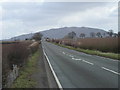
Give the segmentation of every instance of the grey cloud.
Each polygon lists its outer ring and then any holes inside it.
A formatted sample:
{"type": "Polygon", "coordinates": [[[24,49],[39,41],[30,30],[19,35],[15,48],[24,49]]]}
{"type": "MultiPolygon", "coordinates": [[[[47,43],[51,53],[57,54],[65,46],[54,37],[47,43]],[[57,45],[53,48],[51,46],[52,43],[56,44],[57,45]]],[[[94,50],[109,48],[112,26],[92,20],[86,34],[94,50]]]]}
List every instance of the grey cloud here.
{"type": "MultiPolygon", "coordinates": [[[[101,7],[101,8],[109,4],[110,3],[104,2],[99,2],[101,3],[95,2],[76,2],[56,2],[58,3],[53,2],[35,3],[29,3],[31,2],[25,3],[15,3],[11,2],[13,3],[3,3],[2,6],[4,11],[5,9],[5,14],[4,12],[2,20],[6,22],[7,24],[3,25],[8,28],[6,29],[8,30],[3,31],[4,33],[9,32],[9,31],[14,32],[14,34],[11,33],[10,35],[12,38],[12,34],[14,37],[15,33],[18,33],[18,32],[23,33],[28,33],[30,29],[31,30],[33,29],[34,32],[34,28],[44,27],[49,26],[49,27],[56,26],[68,26],[71,24],[59,23],[59,22],[62,18],[78,12],[85,12],[87,10],[92,10],[94,8],[101,7]],[[16,22],[15,29],[14,26],[7,25],[9,24],[8,21],[15,24],[16,22]],[[23,23],[19,23],[20,20],[23,23]],[[18,25],[19,24],[21,25],[18,25]]],[[[98,24],[100,26],[98,21],[96,20],[92,20],[94,21],[83,22],[81,22],[85,24],[83,25],[88,25],[88,24],[93,26],[98,24]]],[[[79,23],[75,23],[76,26],[80,25],[79,23]]],[[[102,20],[100,21],[105,22],[107,22],[108,21],[102,20]]],[[[94,14],[93,13],[93,17],[89,17],[92,18],[94,18],[94,14]]],[[[7,34],[5,34],[5,37],[7,37],[7,34]]],[[[110,15],[109,17],[111,17],[110,15]]],[[[81,18],[83,18],[82,16],[81,18]]]]}
{"type": "Polygon", "coordinates": [[[89,9],[95,7],[101,6],[105,4],[107,3],[104,3],[79,3],[81,2],[77,3],[76,2],[74,3],[67,2],[65,3],[66,2],[62,3],[54,3],[50,2],[52,3],[45,3],[41,4],[37,3],[3,3],[3,10],[4,8],[6,12],[3,16],[3,20],[12,19],[21,19],[25,21],[29,21],[40,20],[49,18],[58,17],[58,18],[63,16],[67,14],[70,15],[68,14],[76,12],[80,11],[83,11],[87,9],[89,9]]]}

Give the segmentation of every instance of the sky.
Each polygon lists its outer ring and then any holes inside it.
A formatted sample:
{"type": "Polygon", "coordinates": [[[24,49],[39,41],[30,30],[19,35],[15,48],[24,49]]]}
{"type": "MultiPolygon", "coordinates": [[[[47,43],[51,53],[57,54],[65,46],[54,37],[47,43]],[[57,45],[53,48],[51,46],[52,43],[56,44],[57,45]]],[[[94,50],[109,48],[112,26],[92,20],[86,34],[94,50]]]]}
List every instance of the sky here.
{"type": "Polygon", "coordinates": [[[40,1],[42,2],[2,2],[2,4],[0,4],[0,15],[2,15],[2,17],[0,17],[0,29],[2,29],[2,36],[0,39],[7,39],[16,36],[29,33],[35,33],[35,32],[47,30],[52,28],[71,27],[87,27],[98,28],[103,29],[107,31],[111,29],[115,32],[118,32],[118,3],[116,2],[46,2],[43,0],[40,1]]]}

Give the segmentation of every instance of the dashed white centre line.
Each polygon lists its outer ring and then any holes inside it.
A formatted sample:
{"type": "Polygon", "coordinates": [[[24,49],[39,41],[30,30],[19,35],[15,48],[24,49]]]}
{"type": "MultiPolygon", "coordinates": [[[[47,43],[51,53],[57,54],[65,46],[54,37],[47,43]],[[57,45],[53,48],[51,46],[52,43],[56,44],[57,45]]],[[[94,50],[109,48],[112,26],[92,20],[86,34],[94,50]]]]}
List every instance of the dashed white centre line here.
{"type": "Polygon", "coordinates": [[[72,58],[74,60],[80,60],[82,59],[72,58]]]}
{"type": "Polygon", "coordinates": [[[82,60],[82,61],[91,65],[95,65],[94,64],[85,60],[82,60]]]}
{"type": "Polygon", "coordinates": [[[80,59],[74,59],[77,60],[82,60],[80,59]]]}
{"type": "Polygon", "coordinates": [[[70,57],[74,57],[75,56],[69,55],[70,57]]]}
{"type": "Polygon", "coordinates": [[[75,60],[75,58],[71,58],[74,60],[75,60]]]}
{"type": "Polygon", "coordinates": [[[117,72],[104,67],[100,67],[105,70],[106,70],[115,74],[120,75],[120,73],[117,72]]]}
{"type": "Polygon", "coordinates": [[[65,54],[65,52],[62,53],[65,54]]]}
{"type": "Polygon", "coordinates": [[[80,61],[82,59],[73,58],[72,59],[77,61],[78,59],[80,61]]]}

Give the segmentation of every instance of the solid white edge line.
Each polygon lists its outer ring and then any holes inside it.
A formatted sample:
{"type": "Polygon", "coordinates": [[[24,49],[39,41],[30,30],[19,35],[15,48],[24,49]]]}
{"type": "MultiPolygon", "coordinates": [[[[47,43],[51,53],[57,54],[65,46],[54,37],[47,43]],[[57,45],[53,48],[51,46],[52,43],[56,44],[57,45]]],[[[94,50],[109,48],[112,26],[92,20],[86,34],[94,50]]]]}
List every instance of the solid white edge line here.
{"type": "Polygon", "coordinates": [[[115,59],[117,60],[109,58],[106,57],[98,56],[97,55],[95,56],[103,59],[108,59],[110,61],[120,62],[120,60],[115,59]]]}
{"type": "Polygon", "coordinates": [[[62,90],[63,90],[63,88],[55,72],[53,69],[51,64],[43,48],[43,52],[46,58],[52,72],[55,79],[57,83],[59,88],[62,90]]]}
{"type": "Polygon", "coordinates": [[[105,70],[106,70],[115,74],[120,75],[120,73],[114,71],[104,67],[100,67],[105,70]]]}

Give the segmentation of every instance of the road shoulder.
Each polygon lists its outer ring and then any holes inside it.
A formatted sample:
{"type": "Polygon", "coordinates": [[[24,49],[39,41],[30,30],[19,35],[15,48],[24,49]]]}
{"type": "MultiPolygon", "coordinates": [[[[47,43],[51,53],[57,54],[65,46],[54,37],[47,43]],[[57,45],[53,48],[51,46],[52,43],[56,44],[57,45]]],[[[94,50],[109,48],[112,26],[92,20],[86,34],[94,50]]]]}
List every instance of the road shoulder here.
{"type": "Polygon", "coordinates": [[[40,48],[39,51],[40,49],[40,54],[38,59],[39,59],[36,66],[37,66],[37,70],[36,71],[32,76],[32,78],[37,82],[37,86],[36,84],[35,88],[49,88],[48,78],[47,75],[44,61],[44,58],[41,45],[40,44],[40,48]]]}

